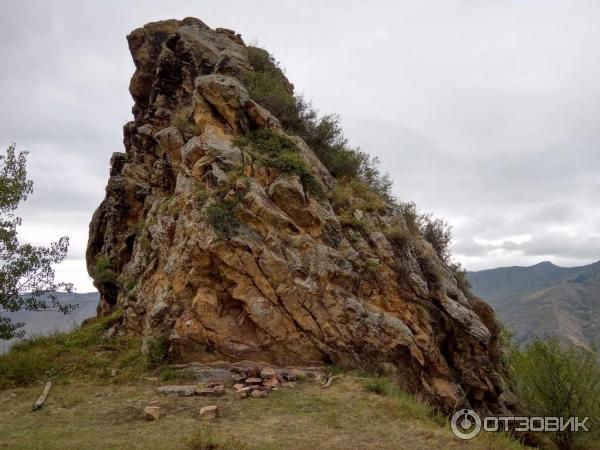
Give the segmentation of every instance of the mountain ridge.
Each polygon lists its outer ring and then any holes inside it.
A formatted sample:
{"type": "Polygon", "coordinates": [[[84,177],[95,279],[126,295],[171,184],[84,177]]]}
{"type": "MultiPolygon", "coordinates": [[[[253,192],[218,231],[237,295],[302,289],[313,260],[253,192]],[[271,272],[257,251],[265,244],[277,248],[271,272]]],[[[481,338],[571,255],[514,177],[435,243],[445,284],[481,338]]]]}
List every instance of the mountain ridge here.
{"type": "Polygon", "coordinates": [[[498,314],[500,319],[508,329],[514,332],[518,343],[527,343],[536,337],[555,336],[564,343],[587,346],[600,345],[600,322],[596,318],[600,313],[600,261],[583,266],[562,267],[547,261],[530,266],[512,266],[466,273],[474,294],[485,297],[498,314]]]}

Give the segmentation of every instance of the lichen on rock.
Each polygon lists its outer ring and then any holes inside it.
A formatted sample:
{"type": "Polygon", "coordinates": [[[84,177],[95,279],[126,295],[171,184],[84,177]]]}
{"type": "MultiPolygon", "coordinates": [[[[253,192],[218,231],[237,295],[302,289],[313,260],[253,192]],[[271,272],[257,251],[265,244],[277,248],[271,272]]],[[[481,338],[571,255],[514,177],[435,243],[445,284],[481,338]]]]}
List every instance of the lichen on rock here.
{"type": "Polygon", "coordinates": [[[97,314],[106,315],[118,308],[123,310],[120,332],[142,335],[146,341],[167,335],[170,359],[184,361],[255,360],[277,365],[310,365],[330,363],[394,372],[406,388],[423,393],[447,412],[463,404],[485,411],[502,412],[503,382],[499,374],[498,331],[491,309],[482,301],[465,296],[450,269],[421,236],[410,232],[402,215],[390,207],[371,211],[355,209],[350,217],[340,217],[326,196],[336,187],[336,180],[302,139],[287,133],[277,118],[251,97],[242,80],[253,70],[242,37],[227,29],[213,30],[196,18],[150,23],[127,36],[136,68],[130,84],[135,119],[124,126],[125,153],[114,153],[105,198],[92,218],[87,255],[88,269],[101,296],[97,314]],[[289,143],[286,154],[260,152],[248,138],[259,129],[289,143]]]}

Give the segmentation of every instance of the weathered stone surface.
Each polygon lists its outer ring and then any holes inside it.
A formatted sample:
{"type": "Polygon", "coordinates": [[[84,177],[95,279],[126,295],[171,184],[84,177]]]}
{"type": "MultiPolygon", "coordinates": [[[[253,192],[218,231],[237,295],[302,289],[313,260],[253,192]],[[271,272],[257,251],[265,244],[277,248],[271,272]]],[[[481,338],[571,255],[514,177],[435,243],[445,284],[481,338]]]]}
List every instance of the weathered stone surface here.
{"type": "MultiPolygon", "coordinates": [[[[384,214],[353,210],[353,218],[365,226],[364,231],[342,222],[327,199],[313,199],[296,177],[265,166],[254,154],[236,147],[235,138],[259,126],[284,134],[278,119],[251,98],[242,81],[252,69],[243,40],[231,30],[213,30],[197,18],[150,23],[127,36],[136,68],[130,84],[135,120],[124,126],[125,153],[113,154],[105,199],[92,217],[86,261],[90,269],[101,259],[111,262],[102,274],[91,270],[101,296],[98,311],[101,317],[121,307],[123,315],[112,331],[143,336],[145,344],[168,336],[170,360],[203,362],[250,360],[276,366],[317,366],[332,362],[352,367],[384,368],[411,390],[421,392],[446,411],[468,405],[485,412],[503,412],[504,384],[499,373],[498,328],[492,313],[482,301],[465,297],[451,271],[423,238],[409,235],[404,246],[391,245],[382,230],[391,225],[406,229],[405,219],[391,208],[384,214]],[[231,239],[220,239],[207,220],[207,206],[226,200],[233,203],[232,213],[240,227],[231,239]]],[[[290,136],[325,192],[337,182],[313,152],[299,137],[290,136]]],[[[195,386],[161,387],[159,393],[196,396],[195,386]]],[[[237,381],[260,376],[260,371],[240,375],[237,381]]],[[[291,372],[277,382],[295,378],[291,372]]]]}
{"type": "Polygon", "coordinates": [[[201,408],[200,411],[200,419],[205,420],[212,420],[217,418],[219,414],[219,411],[218,406],[214,405],[210,405],[212,406],[206,406],[201,408]]]}
{"type": "Polygon", "coordinates": [[[251,397],[254,398],[264,398],[268,396],[268,391],[254,390],[251,393],[251,397]]]}
{"type": "Polygon", "coordinates": [[[213,387],[209,387],[199,388],[196,391],[196,395],[203,396],[221,396],[225,394],[225,390],[223,386],[217,386],[213,387]]]}
{"type": "Polygon", "coordinates": [[[157,420],[160,418],[160,407],[156,406],[148,406],[144,408],[143,415],[145,419],[150,421],[157,420]]]}
{"type": "Polygon", "coordinates": [[[167,386],[160,386],[157,388],[157,392],[163,395],[186,396],[191,396],[196,395],[197,391],[197,387],[190,385],[169,385],[167,386]]]}

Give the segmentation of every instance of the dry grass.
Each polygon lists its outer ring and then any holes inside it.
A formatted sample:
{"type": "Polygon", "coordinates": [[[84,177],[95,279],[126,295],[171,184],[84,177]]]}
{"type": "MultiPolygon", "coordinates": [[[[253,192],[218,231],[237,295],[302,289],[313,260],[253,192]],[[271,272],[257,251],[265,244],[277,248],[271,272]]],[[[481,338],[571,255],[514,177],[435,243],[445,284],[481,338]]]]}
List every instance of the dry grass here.
{"type": "MultiPolygon", "coordinates": [[[[317,383],[305,382],[292,389],[279,390],[266,399],[237,400],[231,392],[218,399],[190,398],[169,398],[157,396],[153,383],[101,385],[64,380],[57,383],[43,409],[35,413],[30,412],[31,405],[42,385],[0,391],[0,448],[21,449],[142,449],[376,449],[504,449],[520,449],[517,444],[499,435],[488,435],[467,444],[452,436],[447,425],[435,420],[428,408],[406,395],[398,396],[388,387],[383,387],[384,394],[367,392],[364,380],[350,374],[336,379],[330,389],[322,389],[317,383]],[[209,404],[219,404],[222,416],[209,424],[199,421],[199,409],[209,404]],[[155,422],[145,422],[140,413],[152,401],[161,407],[162,418],[155,422]]],[[[377,381],[379,387],[385,382],[377,381]]]]}

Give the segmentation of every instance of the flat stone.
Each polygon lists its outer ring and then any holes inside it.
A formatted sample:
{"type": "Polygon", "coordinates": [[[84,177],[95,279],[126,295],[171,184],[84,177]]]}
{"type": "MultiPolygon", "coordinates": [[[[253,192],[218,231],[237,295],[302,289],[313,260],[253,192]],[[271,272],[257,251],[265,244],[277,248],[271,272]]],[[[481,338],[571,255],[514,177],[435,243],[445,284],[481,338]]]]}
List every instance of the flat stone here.
{"type": "Polygon", "coordinates": [[[245,381],[246,384],[260,384],[264,381],[262,380],[264,379],[256,377],[258,378],[247,378],[245,381]]]}
{"type": "Polygon", "coordinates": [[[270,387],[268,388],[273,388],[279,385],[280,384],[278,379],[276,378],[278,377],[275,377],[268,379],[263,382],[263,386],[270,387]]]}
{"type": "Polygon", "coordinates": [[[197,388],[196,390],[196,394],[202,396],[220,396],[224,395],[225,391],[224,386],[220,385],[218,386],[213,387],[197,388]]]}
{"type": "Polygon", "coordinates": [[[200,409],[200,419],[205,420],[212,420],[217,418],[219,413],[219,411],[218,406],[214,405],[210,405],[212,406],[206,406],[200,409]]]}
{"type": "Polygon", "coordinates": [[[196,395],[197,387],[192,385],[167,385],[165,386],[159,386],[157,389],[158,393],[164,395],[172,395],[176,396],[185,397],[196,395]]]}
{"type": "Polygon", "coordinates": [[[237,390],[241,389],[245,387],[245,385],[240,383],[237,383],[233,385],[233,389],[237,390]]]}
{"type": "Polygon", "coordinates": [[[232,380],[238,382],[242,381],[246,379],[246,375],[243,373],[239,373],[237,374],[233,374],[231,377],[232,380]]]}
{"type": "Polygon", "coordinates": [[[147,420],[151,421],[158,420],[160,417],[160,408],[157,406],[147,406],[146,408],[145,406],[143,413],[143,417],[147,420]]]}

